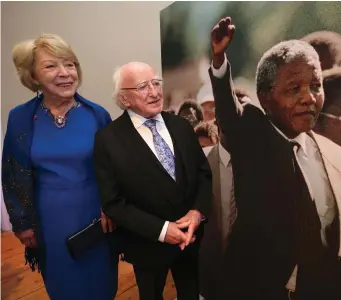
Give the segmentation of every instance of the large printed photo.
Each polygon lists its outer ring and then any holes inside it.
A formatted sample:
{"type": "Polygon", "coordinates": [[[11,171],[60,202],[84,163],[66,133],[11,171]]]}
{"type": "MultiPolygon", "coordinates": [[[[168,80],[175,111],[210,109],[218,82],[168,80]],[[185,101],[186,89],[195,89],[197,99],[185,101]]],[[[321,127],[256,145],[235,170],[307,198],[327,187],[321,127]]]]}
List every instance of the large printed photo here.
{"type": "Polygon", "coordinates": [[[340,241],[341,179],[341,30],[339,24],[341,2],[175,2],[161,12],[161,38],[165,109],[188,120],[194,129],[212,170],[213,193],[213,210],[208,217],[199,257],[200,293],[206,300],[225,299],[297,299],[301,300],[322,299],[341,299],[341,245],[340,241]]]}

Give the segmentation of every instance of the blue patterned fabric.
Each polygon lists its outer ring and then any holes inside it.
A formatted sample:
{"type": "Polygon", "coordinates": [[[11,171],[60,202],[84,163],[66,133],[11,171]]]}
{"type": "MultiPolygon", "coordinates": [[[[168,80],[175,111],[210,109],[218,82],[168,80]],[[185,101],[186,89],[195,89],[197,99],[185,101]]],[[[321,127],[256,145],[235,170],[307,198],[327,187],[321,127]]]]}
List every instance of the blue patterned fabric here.
{"type": "Polygon", "coordinates": [[[109,240],[105,240],[76,260],[71,257],[65,243],[68,237],[89,225],[95,219],[101,217],[101,203],[95,178],[94,167],[92,162],[94,138],[98,127],[96,116],[91,108],[83,104],[69,111],[66,125],[63,129],[57,128],[52,117],[39,107],[34,124],[33,136],[31,148],[31,158],[35,174],[35,205],[41,230],[38,239],[40,245],[44,245],[44,262],[42,270],[46,291],[52,300],[71,300],[75,299],[90,300],[111,300],[116,292],[117,272],[117,265],[111,264],[109,240]],[[101,274],[102,279],[98,281],[98,274],[101,274]]]}
{"type": "MultiPolygon", "coordinates": [[[[31,158],[31,149],[36,118],[36,113],[40,105],[44,95],[42,94],[12,109],[9,114],[6,134],[4,139],[2,161],[2,180],[3,196],[14,232],[19,232],[32,228],[36,233],[40,231],[39,221],[37,217],[37,208],[35,204],[36,193],[35,186],[34,170],[31,158]]],[[[95,116],[98,129],[106,126],[111,120],[109,113],[102,107],[84,98],[76,92],[74,99],[92,110],[95,116]]],[[[34,248],[26,248],[25,253],[26,261],[33,271],[37,268],[41,270],[42,258],[45,254],[42,247],[34,248]]]]}
{"type": "Polygon", "coordinates": [[[151,130],[153,136],[153,140],[156,152],[159,160],[165,169],[174,180],[176,180],[175,171],[175,161],[174,156],[171,150],[168,145],[158,132],[156,128],[156,120],[152,119],[149,119],[143,124],[151,130]]]}

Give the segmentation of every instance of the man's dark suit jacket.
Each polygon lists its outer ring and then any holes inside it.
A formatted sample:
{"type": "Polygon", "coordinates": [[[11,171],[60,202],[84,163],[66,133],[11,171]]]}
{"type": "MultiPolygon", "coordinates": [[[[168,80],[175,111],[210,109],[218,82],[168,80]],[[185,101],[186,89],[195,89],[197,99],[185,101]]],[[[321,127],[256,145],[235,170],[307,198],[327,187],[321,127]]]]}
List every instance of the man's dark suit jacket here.
{"type": "MultiPolygon", "coordinates": [[[[296,264],[295,255],[295,241],[296,235],[294,203],[299,194],[298,189],[302,188],[297,185],[294,176],[292,158],[292,148],[289,144],[276,130],[269,121],[267,117],[259,108],[250,104],[243,107],[239,104],[232,89],[233,85],[231,77],[230,64],[223,78],[219,79],[214,76],[211,69],[209,70],[216,106],[216,115],[223,133],[229,143],[235,183],[235,195],[238,212],[238,216],[230,236],[230,242],[226,255],[225,276],[222,283],[226,288],[228,295],[236,295],[230,299],[247,299],[246,297],[252,295],[254,299],[266,299],[260,295],[267,295],[269,299],[276,299],[275,295],[279,291],[285,291],[285,287],[291,275],[296,264]]],[[[333,245],[337,256],[339,240],[333,245]]],[[[331,186],[335,196],[337,186],[337,182],[331,186]]],[[[323,145],[317,143],[321,151],[323,145]]],[[[317,136],[311,132],[312,137],[317,136]]],[[[323,161],[326,167],[327,162],[323,161]]]]}
{"type": "MultiPolygon", "coordinates": [[[[210,167],[193,130],[188,121],[172,114],[162,112],[162,116],[168,129],[174,146],[177,182],[173,180],[135,128],[126,110],[122,115],[97,133],[95,138],[94,157],[95,168],[102,204],[103,212],[115,222],[118,226],[119,235],[122,239],[123,251],[125,260],[133,264],[141,266],[155,267],[169,264],[181,251],[178,245],[172,245],[157,241],[166,220],[173,222],[187,214],[190,209],[198,209],[204,216],[208,216],[210,211],[212,195],[212,177],[210,167]]],[[[203,222],[195,233],[197,237],[196,242],[184,250],[197,249],[203,233],[203,222]]]]}

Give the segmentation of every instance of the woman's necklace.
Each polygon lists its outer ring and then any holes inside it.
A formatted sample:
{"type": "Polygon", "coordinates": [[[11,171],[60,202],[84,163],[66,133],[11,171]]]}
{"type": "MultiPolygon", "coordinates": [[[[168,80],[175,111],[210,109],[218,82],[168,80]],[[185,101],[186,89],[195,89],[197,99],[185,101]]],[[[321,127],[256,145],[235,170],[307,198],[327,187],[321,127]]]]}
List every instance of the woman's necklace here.
{"type": "Polygon", "coordinates": [[[54,121],[54,123],[57,128],[64,128],[67,122],[67,115],[72,108],[77,107],[79,106],[79,102],[78,104],[74,99],[71,104],[72,105],[69,105],[64,115],[54,115],[50,112],[52,111],[46,107],[43,101],[42,102],[42,108],[54,121]]]}

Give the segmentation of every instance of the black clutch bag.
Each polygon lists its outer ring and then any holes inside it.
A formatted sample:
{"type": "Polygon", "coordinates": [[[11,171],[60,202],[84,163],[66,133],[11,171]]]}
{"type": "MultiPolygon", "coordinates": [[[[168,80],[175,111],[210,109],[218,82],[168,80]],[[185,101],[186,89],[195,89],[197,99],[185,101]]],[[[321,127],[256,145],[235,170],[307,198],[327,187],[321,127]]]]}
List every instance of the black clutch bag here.
{"type": "Polygon", "coordinates": [[[68,237],[66,242],[68,250],[70,254],[74,259],[78,259],[82,256],[89,250],[102,242],[106,236],[102,229],[101,223],[101,219],[95,219],[90,225],[83,229],[68,237]]]}

